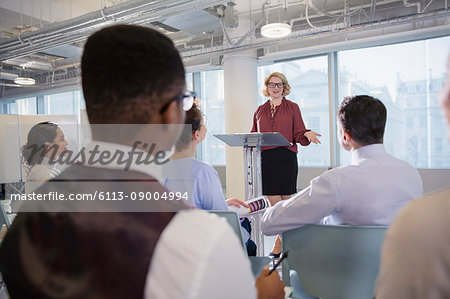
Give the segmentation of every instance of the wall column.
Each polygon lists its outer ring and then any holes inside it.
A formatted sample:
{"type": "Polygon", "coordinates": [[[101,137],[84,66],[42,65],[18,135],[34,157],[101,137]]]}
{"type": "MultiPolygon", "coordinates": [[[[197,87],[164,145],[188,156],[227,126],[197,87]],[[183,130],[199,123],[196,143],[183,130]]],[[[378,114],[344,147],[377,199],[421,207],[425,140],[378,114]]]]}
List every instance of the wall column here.
{"type": "MultiPolygon", "coordinates": [[[[257,107],[258,90],[257,81],[257,59],[255,50],[249,50],[226,55],[223,59],[224,79],[225,101],[225,130],[226,134],[241,133],[246,133],[250,132],[252,126],[253,114],[257,107]]],[[[226,152],[226,184],[227,198],[235,197],[245,201],[245,191],[243,149],[236,147],[227,147],[226,152]]]]}

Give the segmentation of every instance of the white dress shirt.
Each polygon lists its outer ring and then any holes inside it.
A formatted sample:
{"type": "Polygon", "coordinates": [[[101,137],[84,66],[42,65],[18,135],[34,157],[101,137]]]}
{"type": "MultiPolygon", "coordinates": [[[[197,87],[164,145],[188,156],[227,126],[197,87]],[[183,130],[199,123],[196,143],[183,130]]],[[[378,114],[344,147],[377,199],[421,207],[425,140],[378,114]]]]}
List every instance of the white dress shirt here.
{"type": "Polygon", "coordinates": [[[220,218],[201,210],[180,211],[164,230],[156,246],[147,278],[145,290],[145,298],[178,298],[182,299],[239,298],[245,299],[257,297],[249,260],[245,255],[242,245],[224,218],[220,218]]]}
{"type": "Polygon", "coordinates": [[[270,235],[279,233],[296,228],[309,223],[316,223],[320,221],[331,224],[366,225],[390,225],[398,211],[409,201],[423,194],[422,180],[417,170],[407,163],[393,157],[386,152],[383,144],[373,144],[361,147],[352,152],[352,161],[351,165],[339,167],[325,172],[311,181],[309,186],[289,199],[278,203],[273,207],[268,209],[262,217],[261,228],[264,234],[270,235]]]}
{"type": "MultiPolygon", "coordinates": [[[[244,251],[241,242],[225,220],[202,210],[191,209],[177,213],[162,233],[153,254],[145,285],[145,298],[198,299],[221,298],[226,299],[233,298],[254,299],[257,294],[254,285],[254,280],[249,260],[244,251]]],[[[108,150],[112,152],[120,150],[126,153],[130,151],[132,147],[110,143],[96,141],[87,146],[88,150],[99,144],[99,151],[108,150]]],[[[160,166],[131,164],[130,170],[139,171],[160,179],[160,166]]],[[[123,166],[113,163],[106,165],[92,165],[98,167],[118,169],[123,169],[123,166]]]]}

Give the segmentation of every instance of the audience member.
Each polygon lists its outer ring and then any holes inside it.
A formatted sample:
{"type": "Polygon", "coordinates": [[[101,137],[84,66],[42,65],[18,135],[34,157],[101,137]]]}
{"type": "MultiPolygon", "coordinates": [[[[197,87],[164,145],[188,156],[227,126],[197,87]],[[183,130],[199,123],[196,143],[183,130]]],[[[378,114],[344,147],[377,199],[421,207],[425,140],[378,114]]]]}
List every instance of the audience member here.
{"type": "Polygon", "coordinates": [[[44,182],[49,180],[60,174],[60,170],[56,161],[59,157],[67,149],[68,143],[65,138],[63,131],[59,128],[57,124],[50,122],[42,122],[33,126],[30,130],[27,136],[27,142],[22,148],[22,155],[24,168],[27,172],[25,188],[27,194],[31,192],[44,182]]]}
{"type": "MultiPolygon", "coordinates": [[[[170,162],[163,165],[163,184],[168,190],[188,195],[194,207],[206,210],[228,210],[228,206],[234,206],[239,207],[244,206],[248,208],[248,205],[236,198],[232,198],[225,200],[220,179],[216,170],[211,165],[195,159],[196,152],[196,148],[205,138],[207,130],[202,113],[198,106],[194,103],[192,108],[186,112],[185,126],[182,134],[176,144],[175,152],[170,158],[170,162]]],[[[241,222],[241,229],[243,240],[246,245],[248,254],[253,256],[256,255],[256,244],[250,240],[250,221],[245,217],[241,222]]]]}
{"type": "MultiPolygon", "coordinates": [[[[405,299],[437,299],[450,298],[450,240],[449,236],[450,218],[449,214],[450,206],[450,188],[427,195],[408,204],[405,208],[401,210],[386,234],[382,250],[379,275],[376,286],[376,299],[388,298],[405,299]]],[[[450,54],[446,66],[447,74],[446,81],[438,97],[444,114],[447,126],[447,136],[450,141],[450,54]]]]}
{"type": "Polygon", "coordinates": [[[188,193],[194,207],[206,210],[227,210],[228,206],[223,195],[221,182],[217,172],[213,167],[206,163],[195,159],[196,152],[196,148],[205,138],[207,130],[201,111],[195,103],[192,108],[186,112],[185,126],[184,131],[176,144],[175,152],[170,158],[170,162],[163,165],[163,183],[166,188],[172,191],[184,192],[188,193]]]}
{"type": "Polygon", "coordinates": [[[352,160],[351,165],[339,167],[328,171],[313,179],[309,186],[288,200],[279,202],[264,213],[261,225],[264,234],[276,234],[299,227],[305,224],[320,222],[334,224],[363,225],[389,225],[399,210],[408,202],[423,193],[422,181],[418,171],[406,162],[397,159],[387,153],[383,144],[383,138],[387,114],[386,109],[381,101],[369,96],[362,95],[347,98],[342,102],[337,116],[338,138],[342,147],[351,153],[352,160]]]}

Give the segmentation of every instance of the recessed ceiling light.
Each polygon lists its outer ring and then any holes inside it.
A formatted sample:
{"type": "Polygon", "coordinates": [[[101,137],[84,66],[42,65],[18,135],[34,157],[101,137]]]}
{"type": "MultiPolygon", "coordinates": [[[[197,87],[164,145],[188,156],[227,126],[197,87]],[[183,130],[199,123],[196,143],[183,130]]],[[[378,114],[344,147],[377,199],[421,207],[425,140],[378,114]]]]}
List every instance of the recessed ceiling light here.
{"type": "Polygon", "coordinates": [[[279,38],[284,37],[290,34],[291,32],[291,26],[287,24],[283,23],[272,23],[264,25],[261,29],[261,33],[264,37],[271,38],[279,38]]]}
{"type": "Polygon", "coordinates": [[[18,77],[14,79],[14,83],[21,85],[33,85],[35,84],[35,80],[32,78],[22,77],[18,77]]]}

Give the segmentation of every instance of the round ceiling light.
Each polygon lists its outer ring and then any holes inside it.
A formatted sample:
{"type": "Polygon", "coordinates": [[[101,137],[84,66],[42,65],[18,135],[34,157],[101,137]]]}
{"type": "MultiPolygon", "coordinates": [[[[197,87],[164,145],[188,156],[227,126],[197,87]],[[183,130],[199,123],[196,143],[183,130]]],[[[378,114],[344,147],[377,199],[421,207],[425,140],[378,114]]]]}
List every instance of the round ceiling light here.
{"type": "Polygon", "coordinates": [[[271,24],[267,24],[262,27],[261,28],[261,32],[262,36],[269,38],[279,38],[284,37],[290,34],[291,32],[291,26],[287,24],[283,23],[269,23],[271,24]]]}
{"type": "Polygon", "coordinates": [[[14,79],[14,83],[21,85],[33,85],[35,84],[35,80],[33,78],[21,77],[17,77],[14,79]]]}

